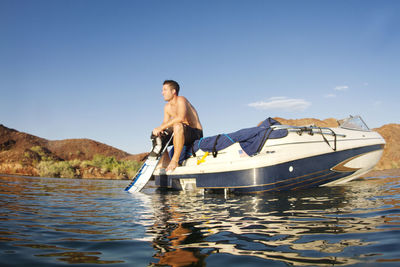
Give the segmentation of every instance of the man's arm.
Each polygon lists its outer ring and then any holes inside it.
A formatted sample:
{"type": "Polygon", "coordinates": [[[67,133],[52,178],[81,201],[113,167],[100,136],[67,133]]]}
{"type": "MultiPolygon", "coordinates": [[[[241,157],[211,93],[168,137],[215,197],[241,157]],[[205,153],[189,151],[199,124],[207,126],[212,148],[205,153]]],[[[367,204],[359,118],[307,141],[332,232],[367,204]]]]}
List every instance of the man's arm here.
{"type": "Polygon", "coordinates": [[[168,105],[165,106],[164,111],[164,120],[162,124],[158,127],[153,130],[153,135],[158,135],[163,131],[173,126],[177,123],[181,123],[186,122],[186,116],[187,110],[185,98],[181,97],[179,97],[177,101],[176,116],[172,117],[170,114],[168,105]]]}

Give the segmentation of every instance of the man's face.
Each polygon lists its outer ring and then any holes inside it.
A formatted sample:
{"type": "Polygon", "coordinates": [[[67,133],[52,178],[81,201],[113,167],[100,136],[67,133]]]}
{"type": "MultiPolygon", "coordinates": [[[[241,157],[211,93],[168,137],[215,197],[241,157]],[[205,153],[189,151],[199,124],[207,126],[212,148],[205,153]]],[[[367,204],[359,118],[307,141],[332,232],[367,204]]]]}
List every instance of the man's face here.
{"type": "Polygon", "coordinates": [[[164,84],[162,90],[162,94],[164,98],[164,100],[168,102],[169,101],[173,98],[175,94],[175,90],[170,87],[170,85],[166,84],[164,84]]]}

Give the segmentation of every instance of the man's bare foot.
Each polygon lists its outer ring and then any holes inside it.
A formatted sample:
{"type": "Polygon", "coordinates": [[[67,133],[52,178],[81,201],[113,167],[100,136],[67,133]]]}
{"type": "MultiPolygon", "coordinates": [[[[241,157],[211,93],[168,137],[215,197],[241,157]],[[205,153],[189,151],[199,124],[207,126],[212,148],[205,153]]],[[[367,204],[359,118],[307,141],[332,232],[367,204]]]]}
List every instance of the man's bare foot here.
{"type": "Polygon", "coordinates": [[[167,168],[166,167],[166,171],[172,171],[176,169],[177,166],[178,168],[178,162],[174,160],[171,160],[167,168]]]}

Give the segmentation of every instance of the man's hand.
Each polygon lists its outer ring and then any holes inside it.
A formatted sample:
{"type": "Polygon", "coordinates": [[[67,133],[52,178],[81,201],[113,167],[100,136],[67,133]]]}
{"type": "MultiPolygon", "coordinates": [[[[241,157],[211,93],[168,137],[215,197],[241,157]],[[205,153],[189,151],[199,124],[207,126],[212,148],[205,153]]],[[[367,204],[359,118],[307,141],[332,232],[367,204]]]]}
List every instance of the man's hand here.
{"type": "Polygon", "coordinates": [[[154,129],[153,130],[153,135],[158,136],[164,131],[159,127],[158,127],[154,129]]]}

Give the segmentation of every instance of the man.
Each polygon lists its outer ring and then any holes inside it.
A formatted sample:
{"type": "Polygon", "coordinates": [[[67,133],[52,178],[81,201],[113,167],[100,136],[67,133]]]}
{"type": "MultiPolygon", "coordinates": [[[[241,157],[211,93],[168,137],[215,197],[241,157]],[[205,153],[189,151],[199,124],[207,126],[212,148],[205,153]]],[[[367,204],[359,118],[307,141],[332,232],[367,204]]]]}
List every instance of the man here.
{"type": "MultiPolygon", "coordinates": [[[[167,80],[163,82],[162,94],[166,102],[167,102],[164,108],[164,119],[161,125],[153,130],[154,135],[159,135],[164,131],[168,129],[173,131],[174,135],[173,139],[174,153],[165,171],[173,171],[178,165],[180,155],[183,149],[183,145],[191,145],[194,141],[203,137],[202,125],[201,125],[197,111],[185,97],[179,95],[180,85],[175,81],[171,80],[167,80]]],[[[167,152],[163,157],[168,156],[167,152]]]]}

